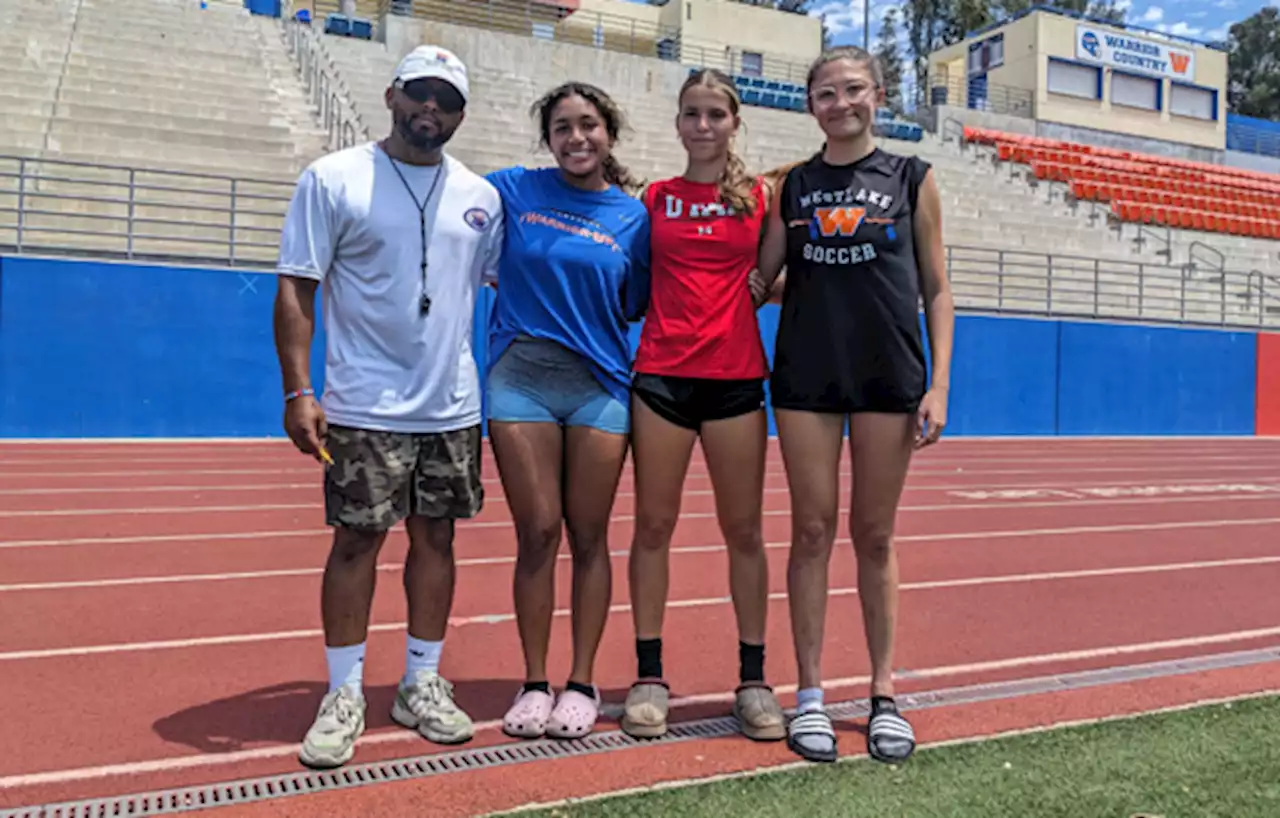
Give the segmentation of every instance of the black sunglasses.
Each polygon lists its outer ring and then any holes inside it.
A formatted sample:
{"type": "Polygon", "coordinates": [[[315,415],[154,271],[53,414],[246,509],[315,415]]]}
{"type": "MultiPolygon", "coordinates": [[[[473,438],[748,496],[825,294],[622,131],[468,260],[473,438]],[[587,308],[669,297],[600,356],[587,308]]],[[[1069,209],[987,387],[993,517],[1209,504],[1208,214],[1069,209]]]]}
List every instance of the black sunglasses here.
{"type": "Polygon", "coordinates": [[[412,100],[417,103],[423,103],[434,99],[441,111],[447,114],[457,114],[463,110],[465,102],[460,92],[453,86],[447,82],[436,78],[423,78],[413,80],[406,83],[399,83],[398,87],[412,100]]]}

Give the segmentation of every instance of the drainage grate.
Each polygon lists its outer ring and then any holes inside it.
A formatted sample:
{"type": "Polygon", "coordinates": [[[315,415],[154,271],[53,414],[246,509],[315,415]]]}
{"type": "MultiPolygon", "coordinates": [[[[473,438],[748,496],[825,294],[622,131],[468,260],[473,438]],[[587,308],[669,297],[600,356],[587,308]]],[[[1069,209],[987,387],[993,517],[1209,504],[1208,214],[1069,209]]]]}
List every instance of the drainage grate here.
{"type": "MultiPolygon", "coordinates": [[[[731,736],[737,732],[736,721],[730,716],[674,724],[666,736],[656,739],[635,739],[620,731],[602,732],[575,741],[541,740],[349,766],[332,771],[312,771],[139,794],[0,810],[0,818],[104,818],[108,816],[147,816],[172,814],[284,797],[359,787],[383,782],[409,780],[469,770],[618,751],[634,747],[731,736]]],[[[903,710],[919,710],[1136,681],[1152,678],[1280,661],[1280,647],[1262,649],[976,685],[901,695],[898,699],[903,710]]],[[[849,719],[867,716],[868,702],[863,700],[833,704],[827,709],[834,719],[849,719]]]]}

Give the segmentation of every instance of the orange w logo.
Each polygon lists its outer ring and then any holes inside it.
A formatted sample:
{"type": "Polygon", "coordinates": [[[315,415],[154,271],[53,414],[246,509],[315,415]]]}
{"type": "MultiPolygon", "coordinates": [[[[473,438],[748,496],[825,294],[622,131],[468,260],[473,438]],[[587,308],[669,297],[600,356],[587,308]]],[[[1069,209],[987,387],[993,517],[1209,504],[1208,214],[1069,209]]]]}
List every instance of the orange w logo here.
{"type": "Polygon", "coordinates": [[[1179,74],[1185,74],[1189,66],[1190,58],[1190,54],[1170,52],[1169,55],[1170,61],[1175,72],[1179,74]]]}
{"type": "Polygon", "coordinates": [[[830,238],[838,235],[846,237],[852,236],[865,219],[866,208],[843,207],[825,207],[816,209],[814,213],[814,225],[821,236],[830,238]]]}

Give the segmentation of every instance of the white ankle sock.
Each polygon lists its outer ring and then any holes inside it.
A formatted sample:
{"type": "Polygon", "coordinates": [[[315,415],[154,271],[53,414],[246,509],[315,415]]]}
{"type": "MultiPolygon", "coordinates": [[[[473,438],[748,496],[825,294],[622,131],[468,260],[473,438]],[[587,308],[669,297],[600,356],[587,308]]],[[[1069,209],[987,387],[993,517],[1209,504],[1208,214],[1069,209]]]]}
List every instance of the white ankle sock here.
{"type": "Polygon", "coordinates": [[[797,690],[797,712],[810,712],[821,711],[823,708],[823,689],[819,687],[797,690]]]}
{"type": "Polygon", "coordinates": [[[347,686],[357,693],[362,694],[363,674],[365,651],[365,642],[354,645],[339,647],[326,647],[326,658],[329,674],[329,693],[343,685],[347,686]]]}
{"type": "Polygon", "coordinates": [[[425,641],[409,635],[407,639],[406,662],[406,670],[403,678],[404,682],[411,682],[416,674],[421,671],[427,671],[438,672],[443,645],[443,641],[425,641]]]}

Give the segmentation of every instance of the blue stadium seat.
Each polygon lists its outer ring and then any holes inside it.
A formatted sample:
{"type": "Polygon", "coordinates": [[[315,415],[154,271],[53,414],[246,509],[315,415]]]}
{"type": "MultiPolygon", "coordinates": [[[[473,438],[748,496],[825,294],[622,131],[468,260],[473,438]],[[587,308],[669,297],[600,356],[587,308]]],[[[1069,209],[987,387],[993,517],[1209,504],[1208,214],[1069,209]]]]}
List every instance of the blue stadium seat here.
{"type": "Polygon", "coordinates": [[[350,36],[361,39],[372,40],[373,28],[371,21],[360,18],[355,18],[351,20],[350,36]]]}
{"type": "Polygon", "coordinates": [[[336,13],[326,15],[325,21],[325,33],[341,36],[349,36],[351,29],[351,20],[344,15],[336,13]]]}

